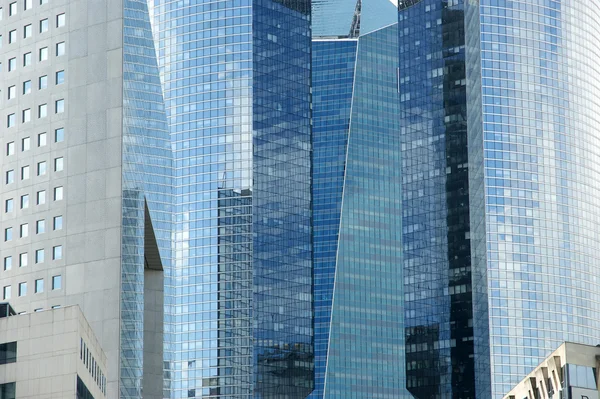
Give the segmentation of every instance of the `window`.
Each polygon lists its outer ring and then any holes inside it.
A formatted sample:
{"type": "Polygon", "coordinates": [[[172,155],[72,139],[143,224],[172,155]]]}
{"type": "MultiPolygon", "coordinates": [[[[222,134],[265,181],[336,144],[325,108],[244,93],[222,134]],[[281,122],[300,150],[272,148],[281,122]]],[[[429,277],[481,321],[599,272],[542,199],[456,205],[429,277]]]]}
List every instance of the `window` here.
{"type": "Polygon", "coordinates": [[[45,118],[47,115],[47,104],[42,104],[38,106],[38,117],[41,118],[45,118]]]}
{"type": "Polygon", "coordinates": [[[45,204],[46,200],[46,194],[45,190],[41,190],[43,191],[38,191],[36,195],[36,201],[37,205],[45,204]]]}
{"type": "Polygon", "coordinates": [[[59,99],[61,100],[56,100],[55,105],[55,113],[63,113],[64,111],[64,99],[59,99]]]}
{"type": "Polygon", "coordinates": [[[41,90],[47,88],[48,80],[47,75],[44,75],[39,77],[39,89],[41,90]]]}
{"type": "Polygon", "coordinates": [[[19,256],[19,267],[24,267],[28,265],[28,253],[21,253],[19,256]]]}
{"type": "Polygon", "coordinates": [[[24,38],[28,38],[32,36],[32,25],[30,24],[24,26],[24,32],[23,34],[24,38]]]}
{"type": "Polygon", "coordinates": [[[63,13],[56,15],[56,23],[57,27],[62,27],[65,25],[66,21],[66,17],[64,13],[63,13]]]}
{"type": "Polygon", "coordinates": [[[27,123],[31,121],[31,109],[26,109],[22,111],[22,121],[23,123],[27,123]]]}
{"type": "Polygon", "coordinates": [[[16,96],[16,86],[14,85],[9,87],[8,88],[8,98],[9,100],[15,98],[16,96]]]}
{"type": "Polygon", "coordinates": [[[22,194],[20,201],[21,209],[25,209],[29,207],[29,195],[27,194],[23,195],[22,194]]]}
{"type": "Polygon", "coordinates": [[[43,33],[48,31],[49,27],[48,19],[43,19],[39,21],[39,29],[40,33],[43,33]]]}
{"type": "Polygon", "coordinates": [[[40,293],[44,291],[44,280],[42,279],[36,279],[35,282],[35,293],[40,293]]]}
{"type": "Polygon", "coordinates": [[[63,157],[59,157],[54,159],[54,170],[58,172],[58,171],[62,171],[64,167],[64,161],[63,157]]]}
{"type": "Polygon", "coordinates": [[[10,72],[15,70],[17,65],[16,62],[16,57],[12,58],[10,58],[8,62],[8,71],[10,72]]]}
{"type": "Polygon", "coordinates": [[[28,237],[29,233],[28,224],[26,223],[20,225],[20,238],[23,238],[28,237]]]}
{"type": "Polygon", "coordinates": [[[23,166],[21,169],[21,180],[24,180],[29,179],[30,175],[30,168],[27,164],[27,166],[23,166]]]}
{"type": "Polygon", "coordinates": [[[16,123],[16,114],[12,113],[12,114],[7,115],[7,127],[14,127],[16,123]]]}
{"type": "Polygon", "coordinates": [[[40,0],[40,5],[43,5],[48,3],[48,0],[40,0]]]}
{"type": "Polygon", "coordinates": [[[10,44],[15,42],[17,38],[17,31],[16,29],[14,30],[9,31],[8,42],[10,44]]]}
{"type": "Polygon", "coordinates": [[[63,254],[61,245],[57,246],[54,246],[53,248],[53,252],[52,257],[53,255],[53,260],[58,260],[62,259],[62,254],[63,254]]]}
{"type": "Polygon", "coordinates": [[[47,170],[47,165],[46,161],[42,161],[37,163],[37,175],[40,176],[45,175],[47,170]]]}
{"type": "Polygon", "coordinates": [[[35,251],[35,262],[36,264],[45,262],[44,261],[45,253],[44,249],[39,249],[35,251]]]}
{"type": "Polygon", "coordinates": [[[3,9],[4,8],[0,7],[0,20],[4,19],[3,18],[3,9]]]}
{"type": "Polygon", "coordinates": [[[48,47],[43,47],[39,49],[39,61],[44,61],[48,59],[48,47]]]}
{"type": "Polygon", "coordinates": [[[31,65],[32,61],[32,53],[30,52],[23,54],[23,66],[25,67],[31,65]]]}
{"type": "Polygon", "coordinates": [[[62,200],[63,198],[63,191],[64,191],[62,186],[60,186],[54,188],[54,200],[57,201],[62,200]]]}
{"type": "MultiPolygon", "coordinates": [[[[0,365],[11,363],[15,363],[17,354],[17,342],[17,341],[0,344],[0,365]]],[[[0,397],[5,398],[5,396],[0,396],[0,397]]],[[[14,393],[14,386],[13,391],[14,393]]]]}
{"type": "Polygon", "coordinates": [[[61,216],[57,216],[53,218],[53,229],[56,230],[61,230],[63,226],[63,217],[61,216]]]}
{"type": "Polygon", "coordinates": [[[13,211],[14,207],[14,202],[12,198],[5,200],[5,212],[8,213],[13,211]]]}
{"type": "Polygon", "coordinates": [[[4,241],[11,241],[12,239],[12,227],[7,227],[9,228],[5,228],[4,233],[4,241]]]}
{"type": "Polygon", "coordinates": [[[30,148],[30,137],[26,137],[22,139],[22,151],[28,151],[30,148]]]}
{"type": "Polygon", "coordinates": [[[8,256],[4,258],[3,267],[5,271],[8,270],[12,269],[12,256],[8,256]]]}
{"type": "Polygon", "coordinates": [[[36,221],[36,234],[41,234],[45,233],[45,220],[40,220],[36,221]]]}
{"type": "Polygon", "coordinates": [[[59,128],[55,130],[55,141],[56,143],[65,141],[64,140],[64,128],[59,128]]]}
{"type": "Polygon", "coordinates": [[[52,276],[52,290],[57,290],[62,288],[62,275],[52,276]]]}
{"type": "Polygon", "coordinates": [[[66,47],[65,42],[60,42],[56,44],[56,56],[63,56],[65,53],[66,47]]]}
{"type": "Polygon", "coordinates": [[[47,143],[47,134],[44,132],[38,134],[38,147],[41,147],[46,145],[47,143]]]}
{"type": "Polygon", "coordinates": [[[18,296],[21,297],[26,295],[27,293],[27,283],[25,282],[20,282],[18,286],[18,296]]]}
{"type": "Polygon", "coordinates": [[[27,10],[32,8],[32,0],[24,0],[24,10],[27,10]]]}
{"type": "Polygon", "coordinates": [[[11,299],[11,286],[4,286],[3,289],[3,299],[6,300],[11,299]]]}
{"type": "Polygon", "coordinates": [[[7,143],[7,150],[6,152],[7,156],[13,155],[15,151],[15,145],[14,141],[12,142],[7,143]]]}
{"type": "Polygon", "coordinates": [[[6,184],[9,184],[14,182],[14,170],[8,170],[6,173],[6,184]]]}
{"type": "Polygon", "coordinates": [[[23,82],[23,94],[30,94],[32,89],[31,79],[23,82]]]}
{"type": "Polygon", "coordinates": [[[65,74],[64,70],[63,70],[56,72],[56,85],[64,84],[65,74]]]}

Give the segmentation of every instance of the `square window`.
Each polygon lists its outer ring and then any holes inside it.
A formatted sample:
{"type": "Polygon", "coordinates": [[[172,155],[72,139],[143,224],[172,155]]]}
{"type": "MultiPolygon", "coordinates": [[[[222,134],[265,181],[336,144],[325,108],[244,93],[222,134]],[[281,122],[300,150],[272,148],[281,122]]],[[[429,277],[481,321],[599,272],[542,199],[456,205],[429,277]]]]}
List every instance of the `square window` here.
{"type": "Polygon", "coordinates": [[[18,293],[19,297],[24,296],[27,294],[27,283],[25,282],[20,282],[18,288],[18,293]]]}
{"type": "Polygon", "coordinates": [[[29,207],[29,195],[27,194],[23,195],[22,195],[20,199],[20,205],[21,209],[25,209],[29,207]]]}
{"type": "Polygon", "coordinates": [[[41,19],[39,23],[39,27],[40,33],[43,33],[48,31],[49,27],[48,19],[41,19]]]}
{"type": "Polygon", "coordinates": [[[59,128],[55,130],[55,141],[56,143],[65,141],[64,140],[64,128],[59,128]]]}
{"type": "Polygon", "coordinates": [[[64,191],[62,186],[60,186],[54,188],[54,200],[57,201],[62,200],[63,198],[63,191],[64,191]]]}
{"type": "Polygon", "coordinates": [[[31,109],[26,109],[22,111],[22,122],[25,123],[30,122],[31,120],[31,109]]]}
{"type": "Polygon", "coordinates": [[[63,157],[59,157],[54,160],[54,170],[58,172],[58,171],[62,171],[64,167],[64,161],[63,157]]]}
{"type": "Polygon", "coordinates": [[[16,29],[14,30],[9,31],[8,41],[9,45],[10,43],[14,43],[17,39],[17,31],[16,29]]]}
{"type": "Polygon", "coordinates": [[[23,82],[23,94],[30,94],[32,89],[31,79],[23,82]]]}
{"type": "Polygon", "coordinates": [[[27,10],[32,8],[32,0],[24,0],[24,10],[27,10]]]}
{"type": "Polygon", "coordinates": [[[16,65],[17,67],[16,61],[16,57],[14,58],[10,58],[8,62],[8,72],[16,70],[16,65]]]}
{"type": "Polygon", "coordinates": [[[15,98],[16,96],[16,86],[14,85],[9,87],[8,88],[8,98],[9,100],[15,98]]]}
{"type": "Polygon", "coordinates": [[[48,59],[48,47],[44,47],[39,49],[39,61],[44,61],[48,59]]]}
{"type": "Polygon", "coordinates": [[[21,169],[21,180],[24,180],[29,179],[30,175],[30,167],[28,166],[23,166],[21,169]]]}
{"type": "Polygon", "coordinates": [[[23,54],[23,66],[25,67],[31,65],[32,61],[32,53],[30,52],[23,54]]]}
{"type": "Polygon", "coordinates": [[[47,84],[48,80],[46,75],[39,77],[39,90],[47,88],[47,84]]]}
{"type": "Polygon", "coordinates": [[[14,114],[11,114],[7,115],[7,127],[14,127],[16,123],[16,114],[12,113],[14,114]]]}
{"type": "Polygon", "coordinates": [[[11,241],[12,239],[12,227],[7,227],[9,228],[5,228],[4,233],[4,241],[11,241]]]}
{"type": "Polygon", "coordinates": [[[12,256],[8,256],[4,258],[3,266],[5,271],[12,269],[12,256]]]}
{"type": "Polygon", "coordinates": [[[30,24],[24,26],[24,32],[23,34],[24,38],[28,38],[32,36],[32,25],[30,24]]]}
{"type": "Polygon", "coordinates": [[[60,42],[56,44],[56,56],[63,56],[65,53],[66,47],[65,42],[60,42]]]}
{"type": "Polygon", "coordinates": [[[37,175],[40,176],[45,175],[47,170],[47,165],[46,161],[42,161],[37,163],[37,175]]]}
{"type": "Polygon", "coordinates": [[[26,137],[22,139],[22,151],[28,151],[30,148],[30,137],[26,137]]]}
{"type": "Polygon", "coordinates": [[[52,277],[52,290],[57,290],[62,288],[62,279],[61,275],[57,275],[52,277]]]}
{"type": "Polygon", "coordinates": [[[45,204],[46,200],[46,194],[45,190],[40,190],[42,191],[38,191],[36,195],[36,201],[37,205],[45,204]]]}
{"type": "Polygon", "coordinates": [[[42,263],[44,262],[45,254],[45,253],[44,249],[39,249],[35,251],[35,263],[37,264],[42,263]]]}
{"type": "Polygon", "coordinates": [[[63,70],[56,72],[56,85],[64,84],[65,74],[64,70],[63,70]]]}
{"type": "Polygon", "coordinates": [[[43,292],[44,288],[44,280],[42,279],[36,279],[35,282],[35,293],[39,293],[43,292]]]}
{"type": "Polygon", "coordinates": [[[12,198],[5,200],[5,213],[12,212],[14,208],[14,202],[12,198]]]}
{"type": "Polygon", "coordinates": [[[14,170],[8,170],[6,173],[6,184],[9,184],[14,182],[14,170]]]}
{"type": "Polygon", "coordinates": [[[17,2],[13,2],[9,4],[9,16],[15,15],[17,12],[17,2]]]}
{"type": "Polygon", "coordinates": [[[21,253],[19,256],[19,267],[24,267],[28,266],[28,254],[26,253],[21,253]]]}
{"type": "Polygon", "coordinates": [[[65,112],[64,111],[64,99],[59,99],[61,100],[56,100],[55,105],[55,112],[56,114],[65,112]]]}
{"type": "Polygon", "coordinates": [[[45,233],[45,220],[40,220],[36,221],[36,234],[41,234],[45,233]]]}
{"type": "Polygon", "coordinates": [[[3,299],[6,300],[11,299],[11,286],[4,286],[3,289],[3,299]]]}
{"type": "Polygon", "coordinates": [[[56,18],[57,24],[56,22],[57,27],[61,27],[65,26],[66,20],[66,18],[65,13],[61,13],[56,16],[56,18]]]}
{"type": "Polygon", "coordinates": [[[42,104],[38,106],[38,116],[39,118],[43,118],[47,116],[47,104],[42,104]]]}
{"type": "Polygon", "coordinates": [[[63,217],[61,216],[55,216],[53,219],[53,229],[56,230],[61,230],[63,226],[63,217]]]}
{"type": "Polygon", "coordinates": [[[14,141],[12,142],[7,143],[7,150],[6,152],[7,156],[13,155],[15,152],[15,145],[14,141]]]}
{"type": "Polygon", "coordinates": [[[47,143],[47,134],[44,132],[38,134],[38,147],[41,147],[46,145],[47,143]]]}
{"type": "Polygon", "coordinates": [[[4,19],[3,18],[3,9],[4,8],[0,7],[0,20],[4,19]]]}
{"type": "Polygon", "coordinates": [[[29,231],[28,228],[28,224],[26,223],[20,225],[20,238],[24,238],[28,236],[29,231]]]}
{"type": "Polygon", "coordinates": [[[48,0],[40,0],[40,5],[43,5],[48,3],[48,0]]]}
{"type": "Polygon", "coordinates": [[[61,245],[57,246],[54,246],[53,249],[53,260],[58,260],[62,259],[62,254],[63,254],[61,245]]]}

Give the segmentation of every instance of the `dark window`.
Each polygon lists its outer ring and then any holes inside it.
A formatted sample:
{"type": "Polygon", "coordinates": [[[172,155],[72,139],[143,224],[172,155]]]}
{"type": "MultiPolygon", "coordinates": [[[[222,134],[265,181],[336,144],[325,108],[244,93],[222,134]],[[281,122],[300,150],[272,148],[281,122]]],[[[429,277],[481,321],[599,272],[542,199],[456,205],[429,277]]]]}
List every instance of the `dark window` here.
{"type": "MultiPolygon", "coordinates": [[[[10,342],[8,343],[0,344],[0,365],[10,363],[16,362],[17,342],[10,342]]],[[[5,399],[1,395],[0,398],[5,399]]]]}
{"type": "Polygon", "coordinates": [[[94,398],[88,389],[79,376],[77,376],[77,384],[76,399],[94,399],[94,398]]]}
{"type": "Polygon", "coordinates": [[[12,383],[8,383],[0,384],[0,399],[15,399],[16,397],[16,383],[14,382],[10,382],[12,383]]]}

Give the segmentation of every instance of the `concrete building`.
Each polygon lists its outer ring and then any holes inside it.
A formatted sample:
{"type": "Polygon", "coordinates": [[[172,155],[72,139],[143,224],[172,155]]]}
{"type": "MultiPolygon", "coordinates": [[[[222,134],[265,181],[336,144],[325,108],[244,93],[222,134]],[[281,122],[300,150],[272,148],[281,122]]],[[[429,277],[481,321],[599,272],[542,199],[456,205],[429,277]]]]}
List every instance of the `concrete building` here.
{"type": "MultiPolygon", "coordinates": [[[[124,0],[0,0],[0,300],[9,302],[18,313],[30,313],[78,304],[105,355],[106,398],[140,398],[162,398],[162,358],[163,270],[168,270],[171,254],[171,151],[146,1],[124,0]]],[[[9,317],[8,326],[23,323],[35,315],[9,317]]],[[[17,383],[17,398],[24,394],[17,383]]]]}
{"type": "Polygon", "coordinates": [[[600,387],[598,381],[600,366],[600,347],[565,342],[544,360],[518,384],[503,397],[503,399],[552,399],[556,398],[567,399],[591,399],[600,397],[600,387]]]}

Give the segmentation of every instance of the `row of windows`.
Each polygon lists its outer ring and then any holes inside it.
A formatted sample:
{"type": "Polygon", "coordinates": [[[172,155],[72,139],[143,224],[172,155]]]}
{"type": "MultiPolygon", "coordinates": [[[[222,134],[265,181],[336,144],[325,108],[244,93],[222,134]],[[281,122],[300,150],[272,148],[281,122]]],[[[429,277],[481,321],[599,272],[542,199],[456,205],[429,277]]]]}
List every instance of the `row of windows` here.
{"type": "MultiPolygon", "coordinates": [[[[10,3],[8,9],[8,14],[9,16],[13,16],[17,14],[18,12],[18,2],[15,1],[10,3]]],[[[23,0],[23,11],[27,11],[33,7],[33,0],[23,0]]],[[[43,5],[48,3],[48,0],[39,0],[39,5],[43,5]]],[[[0,7],[0,20],[2,20],[4,15],[3,12],[3,8],[0,7]]]]}
{"type": "MultiPolygon", "coordinates": [[[[56,43],[55,48],[55,53],[57,57],[65,55],[66,51],[66,44],[63,40],[63,42],[56,43]]],[[[23,67],[27,67],[33,64],[33,59],[32,52],[27,52],[23,54],[23,67]]],[[[38,58],[40,62],[48,59],[48,47],[43,47],[38,50],[38,58]]],[[[17,57],[13,57],[8,59],[8,72],[16,71],[17,67],[17,57]]],[[[0,72],[1,70],[1,62],[0,64],[0,72]]],[[[1,40],[1,34],[0,37],[1,40]]]]}
{"type": "MultiPolygon", "coordinates": [[[[58,186],[53,189],[53,197],[54,201],[61,201],[64,197],[64,190],[63,186],[58,186]]],[[[46,203],[46,190],[41,190],[36,192],[36,205],[41,205],[46,203]]],[[[4,209],[5,213],[11,213],[14,209],[14,198],[9,198],[5,200],[4,209]]],[[[29,194],[25,194],[20,196],[20,209],[25,209],[29,208],[29,194]]]]}
{"type": "MultiPolygon", "coordinates": [[[[62,289],[62,275],[57,275],[51,277],[51,288],[53,291],[62,289]]],[[[36,279],[34,282],[34,293],[40,293],[44,292],[44,279],[36,279]]],[[[21,297],[26,296],[28,289],[27,282],[19,282],[17,288],[18,286],[18,296],[21,297]]],[[[8,285],[3,287],[3,299],[7,300],[11,299],[12,295],[12,286],[8,285]]],[[[42,309],[36,309],[37,312],[42,309]]],[[[56,308],[54,305],[52,308],[56,308]]]]}
{"type": "MultiPolygon", "coordinates": [[[[64,141],[64,128],[60,127],[60,128],[55,129],[54,136],[54,143],[60,143],[64,141]]],[[[31,137],[26,137],[21,139],[21,151],[24,152],[30,150],[31,146],[31,137]]],[[[37,146],[40,147],[47,145],[47,136],[46,132],[38,133],[37,140],[37,146]]],[[[10,156],[15,154],[16,149],[16,145],[14,141],[6,143],[6,156],[10,156]]]]}
{"type": "MultiPolygon", "coordinates": [[[[64,99],[55,100],[54,109],[55,114],[59,114],[64,113],[65,109],[65,103],[64,99]]],[[[22,110],[22,123],[27,123],[31,121],[32,113],[31,109],[30,108],[22,110]]],[[[12,113],[7,115],[7,127],[12,127],[16,126],[17,119],[16,117],[16,113],[12,113]]],[[[46,104],[42,104],[38,106],[38,117],[43,118],[47,116],[48,109],[46,104]]]]}
{"type": "MultiPolygon", "coordinates": [[[[43,33],[48,32],[49,28],[49,22],[47,18],[46,18],[39,21],[39,33],[43,33]]],[[[32,24],[28,24],[23,27],[23,39],[32,37],[33,33],[33,28],[32,24]]],[[[8,37],[8,43],[12,44],[16,42],[18,37],[17,29],[9,30],[8,37]]],[[[64,13],[56,15],[56,27],[59,28],[65,25],[66,18],[64,13]]],[[[0,35],[0,49],[2,46],[2,35],[0,35]]]]}
{"type": "MultiPolygon", "coordinates": [[[[36,221],[35,227],[35,234],[44,234],[46,231],[46,222],[43,218],[42,220],[36,221]]],[[[24,223],[19,226],[19,238],[25,238],[29,236],[29,223],[24,223]]],[[[62,229],[62,216],[56,216],[53,220],[53,229],[54,231],[62,229]]],[[[11,241],[13,238],[13,227],[5,228],[5,241],[11,241]]],[[[62,256],[62,251],[57,252],[56,249],[53,253],[53,259],[60,259],[62,256]]],[[[10,260],[10,257],[5,257],[5,270],[7,270],[7,259],[10,260]]],[[[9,262],[8,266],[9,270],[11,265],[9,262]]],[[[57,248],[61,247],[54,247],[57,248]]]]}
{"type": "Polygon", "coordinates": [[[80,358],[85,366],[100,389],[105,395],[106,391],[106,378],[100,366],[96,361],[93,355],[89,349],[83,338],[80,338],[80,358]]]}
{"type": "MultiPolygon", "coordinates": [[[[55,85],[62,85],[65,81],[65,73],[64,69],[59,71],[55,72],[55,85]]],[[[27,80],[22,83],[22,94],[25,95],[32,93],[32,80],[27,80]]],[[[42,90],[48,87],[48,75],[43,75],[38,78],[38,89],[42,90]]],[[[17,97],[17,86],[13,85],[8,87],[7,94],[8,101],[17,97]]],[[[44,48],[39,50],[41,51],[48,48],[44,48]]]]}
{"type": "MultiPolygon", "coordinates": [[[[37,163],[36,172],[38,176],[42,176],[46,174],[47,170],[47,161],[41,161],[37,163]]],[[[54,159],[54,172],[61,172],[64,168],[64,157],[58,157],[54,159]]],[[[30,178],[30,165],[26,165],[21,168],[20,176],[21,180],[26,180],[30,178]]],[[[15,175],[14,172],[14,168],[6,172],[6,184],[13,183],[15,175]]]]}

